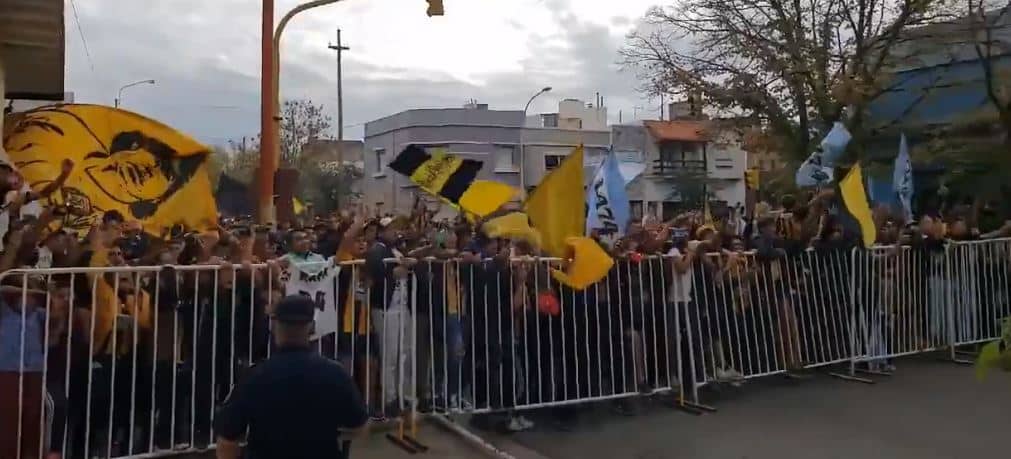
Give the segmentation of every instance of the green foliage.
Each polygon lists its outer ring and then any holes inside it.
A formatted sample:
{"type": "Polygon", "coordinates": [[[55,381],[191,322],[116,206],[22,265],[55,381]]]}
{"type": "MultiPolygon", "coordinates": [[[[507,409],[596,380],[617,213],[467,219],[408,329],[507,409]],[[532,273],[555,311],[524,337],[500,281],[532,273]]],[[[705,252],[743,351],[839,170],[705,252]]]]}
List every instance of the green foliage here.
{"type": "Polygon", "coordinates": [[[313,204],[314,212],[324,214],[347,207],[349,200],[360,198],[360,193],[353,189],[352,185],[363,177],[363,172],[361,168],[353,164],[348,163],[340,164],[335,161],[321,163],[307,164],[300,168],[299,195],[304,201],[313,204]]]}
{"type": "Polygon", "coordinates": [[[626,46],[621,51],[624,65],[636,71],[644,92],[650,95],[700,96],[708,111],[720,115],[753,117],[780,146],[784,159],[804,159],[834,122],[843,119],[858,141],[863,133],[863,112],[867,105],[888,89],[888,68],[896,63],[906,30],[939,20],[950,0],[885,0],[874,2],[851,0],[814,0],[802,2],[769,2],[762,0],[671,0],[668,6],[653,8],[647,13],[640,28],[629,36],[626,46]]]}
{"type": "MultiPolygon", "coordinates": [[[[287,101],[283,102],[280,143],[281,166],[297,169],[300,173],[296,196],[305,203],[311,203],[316,213],[327,213],[338,209],[359,196],[352,185],[364,175],[361,167],[348,163],[340,164],[335,161],[323,162],[304,158],[302,154],[304,146],[314,140],[327,138],[332,122],[330,116],[325,113],[324,107],[306,99],[287,101]]],[[[228,147],[215,149],[211,159],[212,169],[221,171],[211,175],[216,187],[218,174],[224,173],[241,182],[252,185],[259,166],[260,154],[259,136],[228,141],[228,147]]]]}

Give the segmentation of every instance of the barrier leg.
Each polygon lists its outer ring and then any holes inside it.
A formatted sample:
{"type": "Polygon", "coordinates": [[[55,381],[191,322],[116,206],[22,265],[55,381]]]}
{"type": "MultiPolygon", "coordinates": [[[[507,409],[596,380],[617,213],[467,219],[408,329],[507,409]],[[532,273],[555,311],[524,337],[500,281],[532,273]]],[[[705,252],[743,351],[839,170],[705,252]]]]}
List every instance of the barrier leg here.
{"type": "Polygon", "coordinates": [[[947,360],[954,363],[964,365],[974,365],[977,354],[976,352],[962,351],[958,350],[957,346],[952,345],[949,349],[949,355],[947,360]]]}
{"type": "Polygon", "coordinates": [[[396,433],[387,433],[386,438],[395,445],[399,447],[409,454],[416,454],[423,451],[416,448],[406,439],[404,423],[404,419],[399,419],[397,422],[397,426],[396,433]]]}

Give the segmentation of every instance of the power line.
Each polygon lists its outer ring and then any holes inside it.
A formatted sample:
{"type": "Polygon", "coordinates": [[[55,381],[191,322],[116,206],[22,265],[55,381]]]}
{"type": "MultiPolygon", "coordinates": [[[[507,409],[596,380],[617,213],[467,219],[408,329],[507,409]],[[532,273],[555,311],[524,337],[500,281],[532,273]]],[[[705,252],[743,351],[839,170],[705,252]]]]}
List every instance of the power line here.
{"type": "Polygon", "coordinates": [[[77,9],[74,0],[69,0],[72,7],[75,23],[78,30],[90,69],[94,74],[94,67],[93,62],[87,42],[79,18],[77,9]]]}

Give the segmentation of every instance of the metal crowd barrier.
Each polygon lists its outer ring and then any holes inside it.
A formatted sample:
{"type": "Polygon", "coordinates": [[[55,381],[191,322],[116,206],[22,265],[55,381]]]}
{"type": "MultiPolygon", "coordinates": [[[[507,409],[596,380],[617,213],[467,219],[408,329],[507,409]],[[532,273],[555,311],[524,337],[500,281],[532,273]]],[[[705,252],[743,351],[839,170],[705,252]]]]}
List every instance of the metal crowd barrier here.
{"type": "MultiPolygon", "coordinates": [[[[15,345],[0,351],[15,367],[0,369],[0,396],[6,395],[0,408],[0,457],[42,457],[51,452],[70,458],[156,457],[203,450],[214,445],[212,421],[216,406],[224,401],[231,388],[254,364],[270,356],[272,349],[268,320],[271,303],[286,292],[285,277],[268,275],[268,264],[238,265],[144,266],[20,269],[0,273],[5,297],[0,305],[1,333],[14,335],[0,340],[15,345]]],[[[370,287],[364,283],[361,260],[340,263],[332,278],[333,309],[320,312],[336,315],[337,330],[319,334],[314,342],[321,354],[342,362],[357,382],[374,419],[395,419],[413,410],[413,317],[413,304],[371,308],[370,287]]]]}
{"type": "Polygon", "coordinates": [[[639,262],[619,261],[606,279],[580,292],[565,287],[550,276],[550,270],[561,268],[561,260],[544,258],[463,262],[456,260],[425,260],[414,270],[421,284],[430,286],[419,293],[417,322],[419,333],[418,359],[422,368],[419,395],[422,408],[441,413],[479,413],[530,409],[605,400],[677,390],[681,376],[677,355],[677,315],[665,300],[668,283],[664,280],[669,264],[661,257],[648,257],[639,262]]]}
{"type": "Polygon", "coordinates": [[[1001,319],[1011,314],[1011,240],[952,243],[935,250],[887,247],[846,251],[808,251],[783,258],[763,259],[754,253],[712,254],[682,270],[666,255],[617,260],[607,278],[578,293],[558,283],[550,273],[564,264],[558,259],[419,260],[410,273],[378,281],[369,280],[362,260],[337,263],[327,286],[290,283],[291,272],[276,279],[265,265],[16,269],[1,274],[0,343],[16,343],[0,352],[15,367],[0,367],[0,456],[23,458],[57,451],[64,457],[156,457],[213,447],[212,415],[242,374],[271,354],[268,320],[271,304],[283,293],[305,293],[321,302],[315,345],[321,354],[339,361],[352,373],[374,418],[412,418],[417,411],[449,414],[506,412],[614,400],[663,393],[681,407],[699,403],[701,387],[838,365],[887,372],[894,357],[948,349],[953,359],[958,348],[999,338],[1001,319]]]}
{"type": "Polygon", "coordinates": [[[718,382],[735,384],[744,380],[848,362],[853,356],[849,338],[851,334],[848,268],[849,257],[846,252],[808,250],[800,254],[762,261],[754,252],[738,254],[732,258],[721,254],[710,254],[694,271],[688,321],[694,327],[691,339],[696,378],[693,393],[698,398],[698,387],[718,382]]]}

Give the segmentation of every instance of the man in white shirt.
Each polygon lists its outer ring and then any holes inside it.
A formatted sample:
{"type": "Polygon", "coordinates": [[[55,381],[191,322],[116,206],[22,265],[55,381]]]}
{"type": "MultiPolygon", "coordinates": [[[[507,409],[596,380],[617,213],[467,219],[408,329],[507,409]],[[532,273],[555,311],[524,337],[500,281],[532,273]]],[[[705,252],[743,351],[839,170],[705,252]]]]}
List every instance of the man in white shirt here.
{"type": "Polygon", "coordinates": [[[672,386],[682,382],[675,379],[679,371],[682,371],[681,377],[686,379],[690,382],[694,380],[693,374],[687,372],[698,366],[690,364],[692,346],[700,346],[689,339],[690,330],[686,327],[693,280],[693,265],[696,256],[695,252],[687,248],[683,242],[674,245],[667,254],[672,263],[673,281],[668,290],[667,324],[671,324],[668,328],[667,342],[668,350],[672,362],[681,362],[681,369],[668,364],[672,386]],[[680,359],[678,356],[678,341],[679,337],[683,342],[680,359]],[[677,321],[678,315],[682,320],[677,321]],[[673,324],[678,324],[676,329],[673,324]]]}

